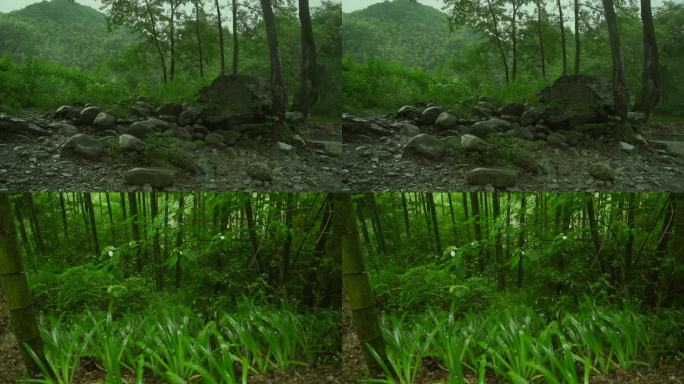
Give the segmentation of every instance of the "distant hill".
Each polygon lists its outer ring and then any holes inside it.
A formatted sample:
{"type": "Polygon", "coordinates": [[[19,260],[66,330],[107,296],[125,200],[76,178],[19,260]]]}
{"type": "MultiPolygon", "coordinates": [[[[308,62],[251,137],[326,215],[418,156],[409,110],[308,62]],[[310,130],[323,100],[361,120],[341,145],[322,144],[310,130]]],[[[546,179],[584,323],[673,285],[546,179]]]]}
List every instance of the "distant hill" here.
{"type": "Polygon", "coordinates": [[[32,57],[56,61],[65,65],[83,68],[93,68],[107,58],[115,56],[118,49],[135,40],[134,35],[124,29],[118,29],[111,33],[107,32],[105,15],[95,9],[65,0],[52,0],[32,4],[22,9],[8,13],[0,13],[0,55],[9,55],[16,60],[23,60],[32,57]]]}
{"type": "Polygon", "coordinates": [[[361,62],[373,57],[394,61],[410,66],[416,66],[428,69],[435,69],[447,59],[455,58],[462,47],[476,39],[476,35],[464,28],[450,33],[446,14],[434,8],[409,0],[394,0],[374,4],[364,9],[344,14],[342,35],[343,53],[361,62]]]}

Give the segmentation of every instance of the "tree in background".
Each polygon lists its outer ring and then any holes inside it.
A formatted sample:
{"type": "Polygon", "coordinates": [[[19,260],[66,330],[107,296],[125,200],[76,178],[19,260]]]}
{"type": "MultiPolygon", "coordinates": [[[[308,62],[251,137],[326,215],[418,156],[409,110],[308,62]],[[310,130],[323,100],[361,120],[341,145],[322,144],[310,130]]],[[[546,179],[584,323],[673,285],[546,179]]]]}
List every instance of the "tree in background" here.
{"type": "Polygon", "coordinates": [[[621,119],[621,123],[623,127],[626,122],[628,110],[629,99],[626,81],[623,53],[620,39],[620,35],[617,16],[615,12],[614,0],[602,0],[605,14],[606,23],[608,28],[612,62],[612,80],[614,99],[614,109],[617,116],[621,119]]]}
{"type": "Polygon", "coordinates": [[[287,107],[287,97],[284,80],[277,31],[276,23],[271,0],[260,0],[267,38],[269,52],[271,76],[270,74],[271,89],[273,100],[273,110],[277,119],[273,122],[272,131],[272,135],[277,138],[281,133],[287,107]]]}
{"type": "Polygon", "coordinates": [[[649,116],[655,106],[660,100],[661,87],[660,82],[659,56],[653,19],[650,0],[641,0],[641,16],[643,28],[642,34],[643,46],[643,57],[641,83],[641,89],[637,96],[634,109],[642,112],[649,116]]]}
{"type": "Polygon", "coordinates": [[[0,193],[0,286],[7,300],[11,324],[17,341],[18,341],[24,362],[29,372],[33,374],[39,371],[36,363],[29,352],[28,347],[41,361],[43,357],[43,345],[34,312],[32,296],[25,276],[19,248],[17,243],[16,232],[9,195],[0,193]]]}
{"type": "Polygon", "coordinates": [[[317,73],[316,46],[315,44],[308,0],[299,0],[299,18],[301,26],[300,51],[301,51],[300,66],[300,80],[299,89],[292,109],[302,112],[306,116],[318,99],[318,77],[317,73]]]}

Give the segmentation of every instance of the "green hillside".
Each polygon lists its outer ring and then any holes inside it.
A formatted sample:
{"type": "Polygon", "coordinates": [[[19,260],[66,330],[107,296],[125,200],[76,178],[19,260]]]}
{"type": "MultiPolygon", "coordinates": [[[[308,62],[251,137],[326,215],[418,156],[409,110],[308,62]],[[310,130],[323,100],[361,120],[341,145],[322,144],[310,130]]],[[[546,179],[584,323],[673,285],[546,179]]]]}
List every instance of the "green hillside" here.
{"type": "Polygon", "coordinates": [[[375,4],[364,9],[343,15],[343,28],[342,37],[344,54],[350,56],[356,61],[365,61],[370,58],[378,58],[398,62],[408,66],[415,66],[427,69],[435,69],[446,60],[456,58],[462,47],[477,39],[474,34],[464,29],[449,33],[449,26],[446,14],[434,8],[409,0],[394,0],[375,4]]]}
{"type": "Polygon", "coordinates": [[[0,14],[0,51],[16,60],[22,61],[32,57],[55,61],[64,65],[90,69],[107,59],[116,55],[118,50],[128,43],[133,41],[134,37],[131,33],[121,29],[110,33],[107,30],[105,15],[94,9],[68,0],[53,0],[32,4],[22,9],[5,14],[0,14]]]}

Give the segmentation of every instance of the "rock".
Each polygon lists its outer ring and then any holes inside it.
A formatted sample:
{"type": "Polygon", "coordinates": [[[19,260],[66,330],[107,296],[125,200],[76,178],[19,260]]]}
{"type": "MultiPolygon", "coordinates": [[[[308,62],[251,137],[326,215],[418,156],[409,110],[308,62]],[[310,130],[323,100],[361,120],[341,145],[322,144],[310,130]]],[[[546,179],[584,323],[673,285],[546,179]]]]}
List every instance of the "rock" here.
{"type": "Polygon", "coordinates": [[[473,109],[476,115],[484,118],[488,118],[493,116],[493,110],[480,106],[474,106],[473,109]]]}
{"type": "Polygon", "coordinates": [[[152,103],[153,101],[151,97],[143,95],[140,95],[136,97],[136,100],[139,102],[152,103]]]}
{"type": "Polygon", "coordinates": [[[191,126],[197,121],[201,114],[201,111],[197,108],[193,107],[189,107],[178,116],[178,123],[180,127],[187,126],[191,126]]]}
{"type": "Polygon", "coordinates": [[[319,147],[323,149],[325,153],[331,156],[337,157],[342,155],[342,142],[338,141],[318,140],[311,140],[308,142],[314,146],[319,147]]]}
{"type": "Polygon", "coordinates": [[[603,181],[611,181],[615,180],[616,175],[614,170],[608,165],[604,163],[597,163],[589,167],[589,174],[595,179],[603,181]]]}
{"type": "Polygon", "coordinates": [[[547,127],[543,125],[539,124],[538,124],[534,126],[532,131],[535,137],[536,138],[545,140],[547,136],[551,133],[551,130],[547,127]]]}
{"type": "Polygon", "coordinates": [[[77,134],[73,136],[63,145],[62,150],[63,153],[68,153],[92,159],[95,159],[102,155],[103,151],[103,144],[98,140],[89,135],[81,134],[77,134]]]}
{"type": "Polygon", "coordinates": [[[570,75],[560,77],[549,87],[542,90],[539,95],[539,100],[546,109],[544,116],[544,123],[553,129],[568,129],[581,124],[606,122],[613,109],[613,95],[610,81],[596,77],[585,75],[570,75]]]}
{"type": "Polygon", "coordinates": [[[71,106],[65,105],[63,105],[58,108],[55,113],[54,116],[58,118],[74,119],[78,118],[80,114],[80,110],[77,108],[71,106]]]}
{"type": "Polygon", "coordinates": [[[121,150],[125,152],[131,152],[129,151],[139,152],[143,152],[145,147],[145,143],[138,138],[132,135],[127,134],[123,134],[118,137],[118,143],[121,150]]]}
{"type": "Polygon", "coordinates": [[[540,107],[532,107],[524,111],[520,117],[520,124],[523,126],[532,126],[540,120],[544,114],[544,109],[540,107]]]}
{"type": "Polygon", "coordinates": [[[665,146],[666,151],[670,154],[675,156],[684,157],[684,141],[670,141],[652,140],[652,143],[663,145],[665,146]]]}
{"type": "Polygon", "coordinates": [[[596,137],[610,135],[614,134],[615,127],[613,123],[605,122],[607,123],[591,123],[581,124],[574,126],[573,130],[590,136],[596,137]]]}
{"type": "Polygon", "coordinates": [[[499,111],[498,114],[501,116],[505,115],[509,115],[517,117],[521,116],[525,110],[525,106],[521,103],[515,102],[505,104],[499,111]]]}
{"type": "Polygon", "coordinates": [[[438,117],[442,112],[442,108],[435,106],[431,106],[422,111],[421,116],[421,123],[427,125],[433,125],[438,117]]]}
{"type": "Polygon", "coordinates": [[[24,134],[29,126],[29,122],[23,119],[17,118],[0,112],[0,134],[24,134]]]}
{"type": "Polygon", "coordinates": [[[291,145],[280,141],[276,143],[276,146],[277,150],[278,150],[285,153],[291,153],[294,151],[294,147],[291,145]]]}
{"type": "Polygon", "coordinates": [[[79,118],[78,120],[80,124],[87,125],[91,125],[96,117],[101,112],[99,108],[94,106],[90,106],[83,109],[80,113],[79,118]]]}
{"type": "Polygon", "coordinates": [[[130,108],[133,114],[133,115],[142,118],[147,118],[151,116],[152,115],[151,110],[147,109],[138,106],[134,106],[130,108]]]}
{"type": "Polygon", "coordinates": [[[507,121],[511,123],[519,123],[519,117],[514,115],[501,115],[501,119],[507,121]]]}
{"type": "Polygon", "coordinates": [[[169,135],[169,136],[177,138],[183,140],[192,141],[193,137],[189,130],[185,127],[175,127],[166,131],[165,134],[169,135]]]}
{"type": "Polygon", "coordinates": [[[226,144],[230,146],[235,145],[242,135],[241,133],[233,130],[226,130],[221,132],[222,135],[226,144]]]}
{"type": "Polygon", "coordinates": [[[178,117],[183,110],[182,104],[175,102],[168,102],[160,106],[156,111],[157,116],[161,116],[164,115],[178,117]]]}
{"type": "Polygon", "coordinates": [[[178,118],[176,116],[170,115],[159,115],[158,117],[159,119],[169,123],[177,123],[178,118]]]}
{"type": "Polygon", "coordinates": [[[342,119],[342,133],[346,134],[350,133],[374,136],[389,136],[393,133],[391,131],[371,122],[371,121],[347,114],[343,114],[342,119]]]}
{"type": "Polygon", "coordinates": [[[227,145],[224,142],[224,137],[221,135],[217,133],[211,133],[205,136],[205,141],[207,145],[223,148],[227,145]]]}
{"type": "Polygon", "coordinates": [[[105,130],[114,128],[116,125],[116,118],[114,115],[104,112],[99,112],[96,116],[93,122],[93,127],[99,130],[105,130]]]}
{"type": "Polygon", "coordinates": [[[399,129],[399,133],[404,136],[410,136],[412,137],[420,133],[420,129],[416,126],[412,124],[405,122],[403,122],[398,125],[399,129]]]}
{"type": "Polygon", "coordinates": [[[557,132],[565,137],[565,140],[568,144],[573,146],[579,144],[584,138],[584,134],[575,130],[559,130],[561,131],[557,131],[557,132]]]}
{"type": "Polygon", "coordinates": [[[421,114],[421,113],[420,109],[414,106],[402,106],[396,113],[397,117],[402,118],[414,120],[418,118],[421,114]]]}
{"type": "Polygon", "coordinates": [[[460,141],[460,137],[458,136],[447,136],[439,138],[441,139],[438,140],[443,143],[447,149],[451,148],[455,148],[459,145],[460,141]]]}
{"type": "Polygon", "coordinates": [[[169,128],[169,123],[159,119],[155,118],[149,118],[149,119],[141,121],[136,122],[130,125],[127,129],[127,133],[142,139],[148,134],[155,131],[164,130],[169,128]]]}
{"type": "Polygon", "coordinates": [[[74,126],[70,124],[63,122],[58,122],[60,123],[56,123],[56,129],[58,134],[64,136],[68,136],[70,137],[75,135],[78,134],[78,129],[74,126]]]}
{"type": "Polygon", "coordinates": [[[456,128],[459,124],[459,120],[458,117],[448,112],[444,112],[439,115],[434,123],[435,127],[440,130],[447,130],[456,128]]]}
{"type": "Polygon", "coordinates": [[[267,121],[266,115],[272,115],[272,96],[269,82],[263,79],[245,75],[220,76],[208,86],[203,88],[198,92],[197,101],[203,108],[201,118],[205,125],[217,129],[228,128],[236,125],[248,123],[262,123],[267,121]]]}
{"type": "Polygon", "coordinates": [[[520,139],[527,140],[531,141],[535,139],[535,137],[533,133],[530,129],[529,127],[518,127],[513,129],[512,128],[511,135],[520,139]]]}
{"type": "Polygon", "coordinates": [[[132,185],[144,186],[145,185],[150,185],[155,188],[165,188],[173,186],[175,182],[175,172],[174,170],[159,168],[133,168],[125,173],[125,180],[127,184],[132,185]]]}
{"type": "Polygon", "coordinates": [[[250,165],[247,169],[247,174],[252,178],[261,181],[272,181],[274,176],[273,172],[267,165],[263,163],[258,162],[250,165]]]}
{"type": "Polygon", "coordinates": [[[285,115],[285,121],[291,124],[296,125],[301,125],[305,123],[305,114],[299,111],[288,111],[285,115]]]}
{"type": "Polygon", "coordinates": [[[481,138],[486,138],[490,134],[496,131],[503,131],[511,128],[511,123],[501,119],[497,118],[492,118],[485,121],[478,122],[472,125],[469,130],[469,133],[477,136],[481,138]]]}
{"type": "Polygon", "coordinates": [[[467,173],[466,178],[469,184],[482,186],[491,185],[497,188],[505,188],[514,186],[517,182],[517,173],[515,170],[500,168],[476,168],[467,173]]]}
{"type": "Polygon", "coordinates": [[[446,148],[442,142],[430,135],[426,134],[418,134],[411,139],[403,148],[403,153],[406,155],[417,155],[437,159],[443,157],[446,148]]]}
{"type": "Polygon", "coordinates": [[[568,145],[564,136],[558,133],[553,133],[549,134],[546,138],[546,140],[549,144],[560,147],[567,147],[568,145]]]}
{"type": "Polygon", "coordinates": [[[619,149],[621,149],[621,150],[629,153],[633,152],[636,148],[634,145],[620,141],[618,144],[619,149]]]}
{"type": "Polygon", "coordinates": [[[487,144],[484,140],[474,135],[469,134],[465,134],[461,136],[460,141],[461,147],[466,151],[478,151],[482,150],[486,148],[487,144]]]}

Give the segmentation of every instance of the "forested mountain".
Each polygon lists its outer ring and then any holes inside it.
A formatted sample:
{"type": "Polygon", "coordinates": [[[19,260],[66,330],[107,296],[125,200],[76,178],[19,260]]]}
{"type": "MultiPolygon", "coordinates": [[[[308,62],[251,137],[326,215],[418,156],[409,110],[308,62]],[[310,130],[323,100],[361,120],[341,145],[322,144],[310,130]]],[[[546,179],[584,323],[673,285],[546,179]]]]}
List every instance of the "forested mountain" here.
{"type": "Polygon", "coordinates": [[[105,60],[118,55],[117,51],[135,39],[134,35],[124,28],[118,28],[112,33],[108,33],[105,15],[95,9],[66,0],[51,0],[29,5],[23,9],[0,15],[0,52],[10,55],[13,59],[22,61],[30,57],[56,61],[64,65],[88,69],[93,68],[105,60]]]}
{"type": "Polygon", "coordinates": [[[455,58],[467,43],[477,39],[474,34],[463,29],[450,33],[446,14],[434,8],[408,0],[395,0],[374,4],[364,9],[343,15],[343,25],[342,38],[344,54],[350,56],[357,61],[364,61],[370,58],[379,58],[397,62],[409,66],[416,66],[426,69],[435,69],[450,58],[455,58]]]}

